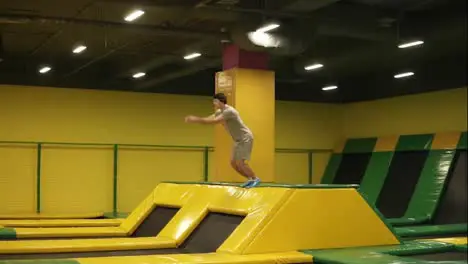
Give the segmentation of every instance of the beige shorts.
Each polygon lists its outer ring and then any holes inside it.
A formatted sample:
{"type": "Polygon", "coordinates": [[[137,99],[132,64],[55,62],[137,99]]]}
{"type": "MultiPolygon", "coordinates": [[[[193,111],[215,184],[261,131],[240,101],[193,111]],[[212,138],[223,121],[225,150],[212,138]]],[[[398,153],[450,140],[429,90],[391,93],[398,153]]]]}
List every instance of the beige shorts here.
{"type": "Polygon", "coordinates": [[[232,155],[232,159],[237,161],[244,160],[250,160],[253,147],[253,138],[249,138],[241,141],[235,142],[234,143],[233,151],[232,155]]]}

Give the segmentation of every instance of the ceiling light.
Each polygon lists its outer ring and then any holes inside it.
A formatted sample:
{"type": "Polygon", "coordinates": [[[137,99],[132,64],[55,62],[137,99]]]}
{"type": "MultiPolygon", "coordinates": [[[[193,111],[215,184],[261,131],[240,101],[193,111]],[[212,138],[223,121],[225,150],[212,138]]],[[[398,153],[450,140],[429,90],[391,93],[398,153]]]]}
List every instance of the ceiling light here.
{"type": "Polygon", "coordinates": [[[137,79],[145,76],[147,74],[143,72],[137,72],[139,73],[135,73],[133,76],[133,78],[137,79]]]}
{"type": "Polygon", "coordinates": [[[50,71],[52,68],[48,66],[45,66],[39,69],[39,73],[44,74],[50,71]]]}
{"type": "Polygon", "coordinates": [[[269,33],[262,32],[257,30],[258,31],[249,32],[247,35],[249,39],[254,45],[263,47],[267,48],[278,47],[282,44],[280,39],[274,35],[269,33]]]}
{"type": "Polygon", "coordinates": [[[185,60],[190,60],[201,56],[201,54],[199,53],[192,53],[190,54],[189,54],[185,56],[184,57],[185,60]]]}
{"type": "Polygon", "coordinates": [[[394,78],[399,79],[397,78],[401,78],[408,77],[414,75],[414,72],[403,72],[405,73],[401,73],[394,75],[394,78]]]}
{"type": "Polygon", "coordinates": [[[87,48],[87,47],[83,45],[80,45],[78,46],[73,49],[73,53],[77,54],[82,52],[86,50],[87,48]]]}
{"type": "Polygon", "coordinates": [[[304,67],[305,70],[309,71],[321,68],[324,66],[321,64],[317,64],[319,63],[310,65],[304,67]]]}
{"type": "Polygon", "coordinates": [[[125,20],[125,21],[129,22],[133,21],[142,16],[145,12],[141,10],[135,10],[129,14],[124,18],[125,20]]]}
{"type": "Polygon", "coordinates": [[[270,31],[279,27],[280,27],[280,25],[275,23],[270,23],[272,24],[268,24],[262,27],[257,29],[256,31],[265,33],[266,32],[270,31]]]}
{"type": "Polygon", "coordinates": [[[334,90],[338,88],[337,86],[325,86],[327,87],[323,87],[322,90],[325,91],[334,90]]]}
{"type": "Polygon", "coordinates": [[[410,47],[417,46],[424,44],[424,42],[420,40],[416,41],[415,41],[404,43],[397,46],[400,48],[406,48],[410,47]]]}

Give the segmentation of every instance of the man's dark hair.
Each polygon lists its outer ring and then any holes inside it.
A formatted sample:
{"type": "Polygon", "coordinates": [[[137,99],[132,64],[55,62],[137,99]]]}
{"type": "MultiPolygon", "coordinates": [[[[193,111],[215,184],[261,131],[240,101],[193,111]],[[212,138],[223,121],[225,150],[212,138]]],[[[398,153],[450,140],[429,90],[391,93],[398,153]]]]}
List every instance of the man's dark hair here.
{"type": "Polygon", "coordinates": [[[227,99],[224,93],[218,93],[214,95],[214,99],[216,99],[225,104],[227,104],[227,99]]]}

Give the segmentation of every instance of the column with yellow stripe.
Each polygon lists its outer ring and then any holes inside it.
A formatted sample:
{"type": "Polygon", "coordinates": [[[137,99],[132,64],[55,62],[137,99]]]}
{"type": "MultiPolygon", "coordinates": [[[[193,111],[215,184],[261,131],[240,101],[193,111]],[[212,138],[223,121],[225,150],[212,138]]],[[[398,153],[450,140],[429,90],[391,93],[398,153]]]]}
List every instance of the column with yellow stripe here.
{"type": "MultiPolygon", "coordinates": [[[[216,84],[215,93],[222,92],[227,96],[228,104],[232,106],[238,110],[242,119],[252,131],[254,135],[254,142],[252,155],[249,164],[257,175],[264,181],[270,182],[274,181],[275,135],[275,89],[274,72],[267,69],[267,54],[263,53],[246,51],[241,49],[235,45],[229,45],[224,48],[223,55],[223,71],[216,73],[216,84]]],[[[210,181],[239,182],[246,180],[232,168],[230,164],[233,142],[229,135],[222,126],[215,126],[215,133],[214,173],[210,181]]]]}

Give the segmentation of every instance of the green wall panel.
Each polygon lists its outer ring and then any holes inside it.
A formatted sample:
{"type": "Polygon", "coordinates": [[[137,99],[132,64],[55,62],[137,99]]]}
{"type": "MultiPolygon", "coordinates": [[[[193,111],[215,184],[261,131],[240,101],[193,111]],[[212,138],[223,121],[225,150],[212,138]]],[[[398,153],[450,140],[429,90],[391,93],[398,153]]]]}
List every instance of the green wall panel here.
{"type": "Polygon", "coordinates": [[[393,156],[394,152],[374,152],[371,157],[365,175],[364,175],[360,185],[360,190],[365,194],[367,198],[370,203],[375,204],[378,197],[388,174],[388,172],[393,156]]]}
{"type": "Polygon", "coordinates": [[[468,138],[467,140],[468,135],[467,137],[467,132],[463,132],[461,135],[460,140],[459,140],[457,148],[460,149],[466,149],[468,148],[467,145],[468,143],[467,142],[468,138]]]}
{"type": "Polygon", "coordinates": [[[430,150],[431,148],[433,138],[433,134],[423,134],[419,135],[403,135],[399,137],[395,151],[405,151],[426,150],[430,150]]]}
{"type": "Polygon", "coordinates": [[[321,181],[321,183],[326,184],[332,184],[335,177],[337,171],[340,165],[342,157],[342,153],[333,153],[328,163],[321,181]]]}

